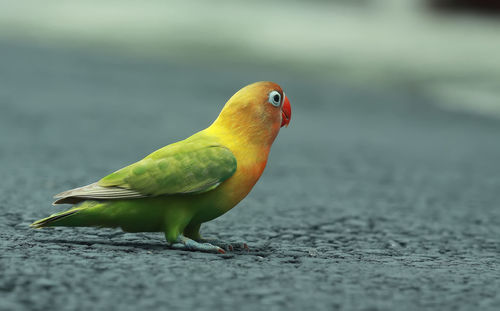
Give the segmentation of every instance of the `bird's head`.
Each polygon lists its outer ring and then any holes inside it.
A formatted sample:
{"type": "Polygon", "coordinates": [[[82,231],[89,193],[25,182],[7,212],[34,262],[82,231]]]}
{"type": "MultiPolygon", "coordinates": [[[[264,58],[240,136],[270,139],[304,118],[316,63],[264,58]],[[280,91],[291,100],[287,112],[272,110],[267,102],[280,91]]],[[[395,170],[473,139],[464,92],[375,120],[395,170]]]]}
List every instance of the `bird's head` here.
{"type": "Polygon", "coordinates": [[[266,81],[251,84],[241,89],[231,97],[225,105],[214,125],[221,126],[235,132],[235,134],[245,136],[250,140],[259,139],[263,142],[272,142],[278,133],[280,128],[289,124],[291,117],[291,108],[290,103],[280,86],[275,83],[266,81]]]}

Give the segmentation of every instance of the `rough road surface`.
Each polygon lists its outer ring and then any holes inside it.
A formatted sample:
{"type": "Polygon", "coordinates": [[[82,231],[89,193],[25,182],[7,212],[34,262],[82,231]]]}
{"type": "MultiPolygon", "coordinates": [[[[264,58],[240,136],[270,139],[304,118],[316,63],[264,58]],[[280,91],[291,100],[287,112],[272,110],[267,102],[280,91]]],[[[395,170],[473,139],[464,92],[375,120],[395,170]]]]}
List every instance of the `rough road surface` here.
{"type": "Polygon", "coordinates": [[[226,66],[222,69],[140,62],[72,51],[55,50],[0,41],[0,310],[191,310],[195,309],[244,310],[500,310],[500,121],[441,111],[417,94],[398,90],[387,92],[364,91],[291,74],[226,66]],[[162,146],[186,137],[210,124],[227,98],[243,85],[259,80],[274,80],[282,85],[290,99],[293,111],[291,126],[278,135],[265,174],[247,199],[229,213],[201,228],[205,235],[233,241],[246,241],[252,250],[219,255],[167,250],[162,234],[127,234],[118,230],[60,228],[33,231],[28,224],[61,208],[51,206],[52,194],[89,183],[144,156],[162,146]]]}

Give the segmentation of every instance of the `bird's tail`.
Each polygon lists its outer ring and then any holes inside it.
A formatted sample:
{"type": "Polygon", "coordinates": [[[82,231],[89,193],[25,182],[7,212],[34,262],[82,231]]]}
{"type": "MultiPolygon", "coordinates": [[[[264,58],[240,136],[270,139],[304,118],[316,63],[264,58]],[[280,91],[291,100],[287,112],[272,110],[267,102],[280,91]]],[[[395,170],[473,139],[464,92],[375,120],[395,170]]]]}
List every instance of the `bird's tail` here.
{"type": "Polygon", "coordinates": [[[67,226],[66,221],[71,216],[86,208],[80,207],[76,207],[69,210],[54,214],[53,214],[48,217],[36,221],[30,225],[30,227],[35,228],[39,228],[57,226],[67,226]]]}

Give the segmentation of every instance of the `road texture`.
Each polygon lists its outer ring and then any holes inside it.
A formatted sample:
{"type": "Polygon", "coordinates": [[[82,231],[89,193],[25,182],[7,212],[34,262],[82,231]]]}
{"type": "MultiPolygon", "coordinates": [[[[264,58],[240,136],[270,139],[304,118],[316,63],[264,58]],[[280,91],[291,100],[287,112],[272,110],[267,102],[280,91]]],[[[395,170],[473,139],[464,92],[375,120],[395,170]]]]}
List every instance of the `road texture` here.
{"type": "Polygon", "coordinates": [[[500,310],[500,121],[442,111],[426,98],[410,90],[367,91],[303,76],[234,64],[208,68],[122,59],[78,51],[43,48],[2,41],[0,49],[0,310],[191,310],[196,309],[253,310],[500,310]],[[250,250],[218,255],[167,249],[162,234],[130,234],[108,229],[81,228],[29,229],[28,224],[61,208],[51,206],[51,196],[60,191],[90,183],[111,172],[137,160],[160,147],[183,138],[207,126],[214,119],[227,98],[243,85],[260,80],[274,80],[282,85],[290,99],[293,112],[291,127],[282,130],[276,141],[264,175],[249,196],[232,211],[202,228],[203,235],[248,243],[250,250]]]}

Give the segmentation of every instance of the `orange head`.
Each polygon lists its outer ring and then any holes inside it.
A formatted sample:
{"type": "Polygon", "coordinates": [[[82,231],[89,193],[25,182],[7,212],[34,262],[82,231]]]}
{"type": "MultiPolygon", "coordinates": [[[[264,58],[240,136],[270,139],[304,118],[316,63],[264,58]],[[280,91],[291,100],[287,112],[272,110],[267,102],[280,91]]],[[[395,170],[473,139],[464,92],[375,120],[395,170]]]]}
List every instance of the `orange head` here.
{"type": "Polygon", "coordinates": [[[266,81],[251,84],[241,89],[230,98],[219,115],[213,126],[220,126],[230,130],[236,135],[245,137],[248,142],[259,142],[271,144],[278,133],[280,128],[289,124],[291,116],[291,108],[290,103],[280,86],[275,83],[266,81]]]}

